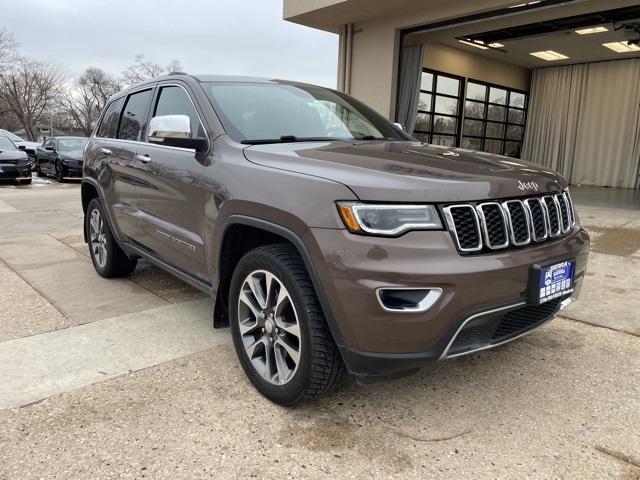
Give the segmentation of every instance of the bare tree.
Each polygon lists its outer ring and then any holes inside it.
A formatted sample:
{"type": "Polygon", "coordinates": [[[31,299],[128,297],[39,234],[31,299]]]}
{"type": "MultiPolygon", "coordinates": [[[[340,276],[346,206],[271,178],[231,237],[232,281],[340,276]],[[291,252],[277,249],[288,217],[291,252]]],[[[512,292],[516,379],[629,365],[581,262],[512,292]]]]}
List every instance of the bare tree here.
{"type": "Polygon", "coordinates": [[[162,74],[164,70],[161,66],[152,62],[146,58],[143,54],[140,54],[135,57],[134,63],[123,72],[124,80],[128,85],[140,82],[149,78],[156,77],[162,74]]]}
{"type": "Polygon", "coordinates": [[[143,54],[140,54],[135,57],[133,64],[123,71],[123,82],[128,85],[131,85],[145,80],[151,78],[159,76],[166,73],[171,73],[182,70],[179,60],[173,59],[171,61],[165,68],[147,59],[143,54]]]}
{"type": "Polygon", "coordinates": [[[13,117],[25,129],[27,138],[33,141],[38,137],[34,127],[42,119],[45,113],[51,111],[59,95],[63,76],[61,70],[56,66],[49,64],[23,59],[19,59],[10,70],[0,73],[0,104],[4,105],[6,112],[13,117]]]}
{"type": "Polygon", "coordinates": [[[19,44],[12,33],[3,28],[0,28],[0,73],[18,59],[18,48],[19,44]]]}
{"type": "Polygon", "coordinates": [[[89,66],[73,85],[66,86],[60,96],[59,107],[62,112],[72,120],[73,124],[89,137],[97,121],[109,98],[120,90],[120,86],[117,80],[99,68],[89,66]]]}
{"type": "Polygon", "coordinates": [[[169,74],[176,72],[180,72],[183,70],[180,61],[176,59],[172,59],[170,62],[165,68],[166,73],[169,74]]]}

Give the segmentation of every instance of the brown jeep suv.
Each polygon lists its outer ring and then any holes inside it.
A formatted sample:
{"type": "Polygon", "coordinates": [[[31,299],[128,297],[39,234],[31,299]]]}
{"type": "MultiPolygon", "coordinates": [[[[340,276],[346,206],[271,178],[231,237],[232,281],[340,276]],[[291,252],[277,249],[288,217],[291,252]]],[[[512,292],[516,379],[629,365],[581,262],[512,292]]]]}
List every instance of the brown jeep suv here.
{"type": "Polygon", "coordinates": [[[579,224],[565,180],[556,173],[513,158],[420,143],[362,103],[342,93],[319,87],[278,80],[176,74],[143,82],[111,98],[86,148],[82,189],[86,236],[95,270],[104,277],[124,276],[134,271],[138,257],[146,259],[214,297],[214,326],[229,325],[240,363],[253,385],[275,403],[290,405],[328,393],[345,371],[362,384],[410,374],[426,363],[487,349],[514,339],[545,323],[577,296],[587,265],[589,237],[579,224]]]}

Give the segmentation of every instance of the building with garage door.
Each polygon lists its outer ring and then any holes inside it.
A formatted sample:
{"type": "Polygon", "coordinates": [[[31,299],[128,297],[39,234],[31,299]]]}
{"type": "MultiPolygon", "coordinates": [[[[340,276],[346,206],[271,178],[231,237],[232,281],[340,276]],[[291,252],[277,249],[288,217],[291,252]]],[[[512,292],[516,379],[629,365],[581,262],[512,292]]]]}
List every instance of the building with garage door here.
{"type": "Polygon", "coordinates": [[[469,2],[450,0],[284,0],[284,16],[287,20],[339,34],[338,88],[357,97],[401,124],[418,139],[428,142],[520,157],[560,172],[573,184],[634,188],[639,188],[640,144],[640,8],[636,1],[583,0],[579,1],[546,0],[528,2],[485,0],[469,2]]]}

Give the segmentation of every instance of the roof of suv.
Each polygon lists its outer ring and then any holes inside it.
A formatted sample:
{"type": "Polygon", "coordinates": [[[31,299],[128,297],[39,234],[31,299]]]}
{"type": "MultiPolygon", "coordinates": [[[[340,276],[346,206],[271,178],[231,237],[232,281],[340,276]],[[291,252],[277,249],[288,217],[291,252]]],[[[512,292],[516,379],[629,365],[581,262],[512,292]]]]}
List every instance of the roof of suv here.
{"type": "Polygon", "coordinates": [[[275,83],[297,85],[312,85],[299,82],[262,77],[223,75],[193,75],[180,72],[177,72],[172,74],[155,77],[148,79],[130,86],[117,93],[113,98],[117,97],[133,89],[149,84],[155,83],[159,81],[174,80],[183,80],[186,78],[190,78],[200,82],[225,82],[248,83],[275,83]]]}

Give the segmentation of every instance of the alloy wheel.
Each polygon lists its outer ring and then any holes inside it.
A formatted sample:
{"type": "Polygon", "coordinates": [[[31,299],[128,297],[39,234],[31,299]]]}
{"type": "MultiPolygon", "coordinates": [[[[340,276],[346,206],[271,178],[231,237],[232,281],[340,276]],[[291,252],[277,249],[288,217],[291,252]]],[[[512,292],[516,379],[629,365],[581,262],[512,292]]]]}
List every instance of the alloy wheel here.
{"type": "Polygon", "coordinates": [[[254,369],[268,382],[275,385],[283,385],[289,382],[294,376],[300,363],[302,346],[300,326],[296,310],[292,298],[281,280],[269,271],[257,270],[248,275],[243,281],[238,301],[238,315],[239,331],[245,351],[254,369]]]}
{"type": "Polygon", "coordinates": [[[107,261],[107,255],[106,242],[107,242],[103,220],[98,209],[94,209],[91,214],[89,224],[89,230],[90,246],[92,251],[93,257],[100,268],[104,268],[107,261]]]}

